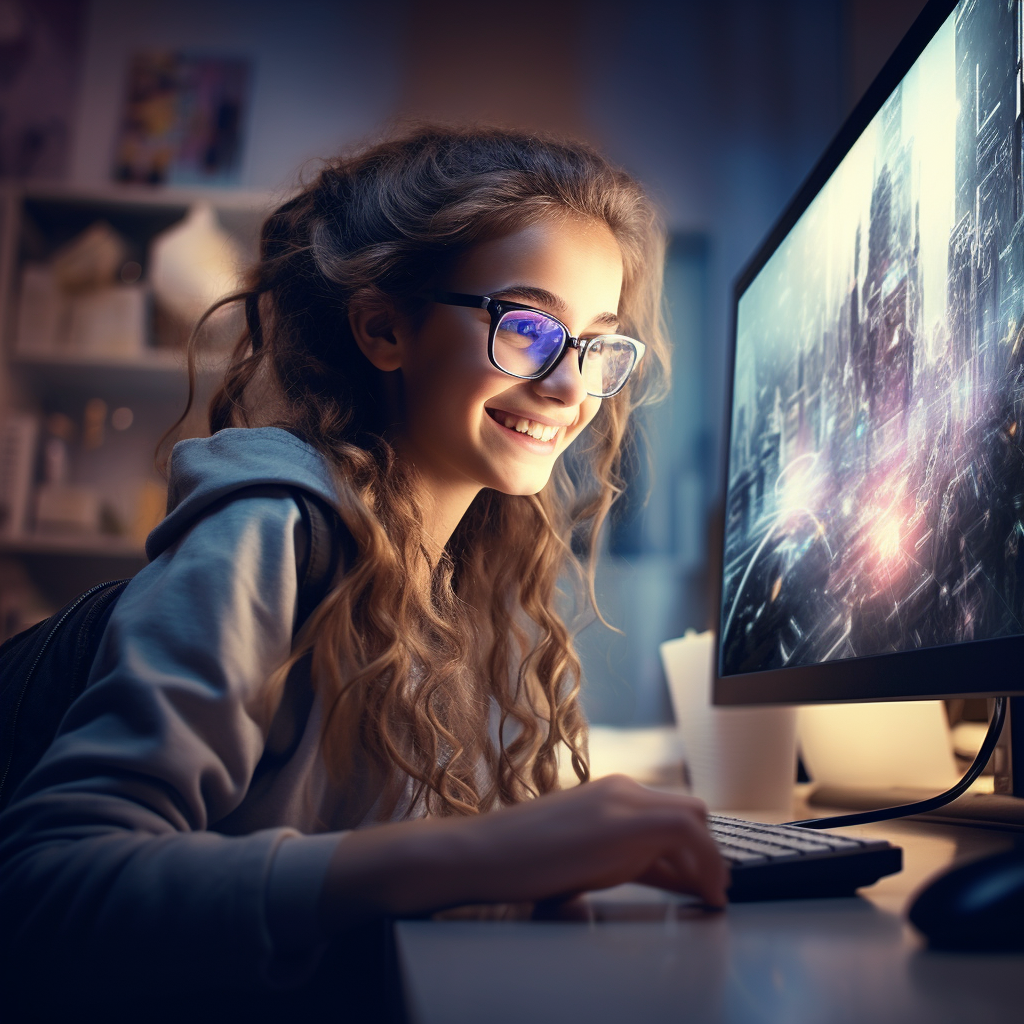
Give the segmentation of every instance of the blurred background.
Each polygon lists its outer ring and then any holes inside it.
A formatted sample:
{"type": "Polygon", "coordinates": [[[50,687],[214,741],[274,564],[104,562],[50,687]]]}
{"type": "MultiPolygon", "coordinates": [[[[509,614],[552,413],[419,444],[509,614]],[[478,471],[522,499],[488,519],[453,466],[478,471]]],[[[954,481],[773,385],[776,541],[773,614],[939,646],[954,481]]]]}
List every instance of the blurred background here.
{"type": "MultiPolygon", "coordinates": [[[[597,587],[603,612],[625,635],[592,624],[579,637],[587,674],[586,707],[593,723],[639,727],[672,721],[657,644],[710,622],[707,569],[710,524],[719,489],[718,466],[732,282],[925,3],[921,0],[733,0],[729,3],[584,0],[522,0],[512,7],[455,0],[380,0],[376,3],[250,0],[0,0],[0,639],[51,611],[93,582],[134,573],[144,562],[141,543],[162,512],[165,491],[152,466],[153,445],[182,406],[181,344],[195,311],[228,287],[252,248],[261,217],[320,158],[380,131],[390,119],[409,114],[448,120],[485,120],[571,133],[589,140],[643,181],[664,209],[672,237],[666,283],[675,355],[673,397],[647,414],[648,458],[635,461],[632,491],[609,529],[597,587]]],[[[205,386],[215,377],[217,345],[232,334],[230,318],[213,329],[205,386]]]]}

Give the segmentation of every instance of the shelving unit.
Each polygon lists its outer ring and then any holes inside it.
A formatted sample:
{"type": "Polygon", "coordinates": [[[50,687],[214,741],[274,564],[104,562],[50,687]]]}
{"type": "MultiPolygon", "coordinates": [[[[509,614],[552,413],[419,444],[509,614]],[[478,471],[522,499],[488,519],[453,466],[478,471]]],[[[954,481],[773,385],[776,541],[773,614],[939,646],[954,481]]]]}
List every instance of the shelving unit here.
{"type": "MultiPolygon", "coordinates": [[[[151,489],[160,480],[153,463],[158,439],[182,411],[187,394],[184,353],[180,348],[160,347],[151,322],[147,347],[133,355],[99,354],[70,350],[36,351],[16,338],[21,276],[27,262],[46,262],[56,250],[98,221],[106,222],[127,241],[132,259],[142,265],[142,282],[147,280],[149,246],[155,236],[182,219],[197,202],[212,205],[223,228],[231,234],[249,257],[255,255],[260,223],[276,200],[269,195],[217,190],[162,189],[115,185],[86,189],[44,185],[21,186],[0,184],[0,420],[6,412],[29,413],[44,418],[58,413],[80,427],[86,402],[100,398],[108,410],[131,410],[128,428],[112,430],[108,418],[102,443],[87,451],[82,444],[73,453],[70,482],[98,490],[106,506],[105,532],[36,532],[30,520],[23,533],[0,535],[0,640],[11,628],[12,606],[23,593],[32,593],[32,615],[60,605],[92,583],[133,574],[146,562],[139,530],[130,513],[132,488],[147,480],[151,489]]],[[[227,357],[222,353],[204,357],[198,368],[200,398],[210,393],[227,357]]],[[[203,433],[200,412],[186,426],[184,435],[203,433]]]]}
{"type": "MultiPolygon", "coordinates": [[[[184,353],[178,350],[154,349],[136,358],[45,353],[31,356],[15,354],[10,358],[9,368],[13,377],[27,384],[32,393],[39,396],[72,392],[102,392],[113,397],[167,400],[183,403],[187,393],[187,383],[184,353]]],[[[210,383],[224,366],[222,359],[206,359],[199,362],[197,371],[201,383],[210,383]]]]}
{"type": "Polygon", "coordinates": [[[32,534],[25,536],[0,540],[0,555],[32,556],[37,555],[64,555],[101,558],[136,559],[145,557],[143,548],[130,538],[115,535],[32,534]]]}

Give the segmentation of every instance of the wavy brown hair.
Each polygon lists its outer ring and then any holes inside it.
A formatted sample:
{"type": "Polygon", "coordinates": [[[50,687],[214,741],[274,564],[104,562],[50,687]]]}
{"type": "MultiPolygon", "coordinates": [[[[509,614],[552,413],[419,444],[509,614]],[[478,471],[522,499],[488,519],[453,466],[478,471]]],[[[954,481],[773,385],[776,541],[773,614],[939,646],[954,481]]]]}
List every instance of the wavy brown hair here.
{"type": "MultiPolygon", "coordinates": [[[[325,701],[324,756],[340,781],[368,760],[380,818],[395,813],[414,779],[413,804],[435,814],[471,814],[558,788],[558,746],[567,746],[577,778],[587,780],[586,723],[579,704],[581,666],[560,610],[567,605],[558,585],[568,575],[591,600],[598,531],[621,490],[620,455],[631,411],[667,378],[667,348],[660,314],[665,232],[641,186],[586,145],[499,128],[453,128],[429,125],[413,127],[324,165],[308,185],[269,216],[262,229],[259,257],[244,290],[218,303],[244,302],[247,326],[209,410],[209,429],[269,425],[287,427],[318,449],[335,472],[340,518],[354,539],[355,554],[297,638],[292,657],[272,681],[275,694],[296,662],[306,657],[325,701]],[[359,351],[348,321],[356,305],[372,310],[377,334],[399,320],[417,324],[429,293],[473,246],[549,217],[589,218],[606,223],[620,244],[625,271],[619,313],[625,331],[647,342],[648,356],[623,391],[607,400],[572,450],[570,465],[560,458],[547,485],[535,496],[513,496],[485,489],[475,499],[435,565],[426,556],[413,472],[396,457],[383,376],[359,351]]],[[[195,334],[189,348],[190,380],[194,382],[195,334]]]]}

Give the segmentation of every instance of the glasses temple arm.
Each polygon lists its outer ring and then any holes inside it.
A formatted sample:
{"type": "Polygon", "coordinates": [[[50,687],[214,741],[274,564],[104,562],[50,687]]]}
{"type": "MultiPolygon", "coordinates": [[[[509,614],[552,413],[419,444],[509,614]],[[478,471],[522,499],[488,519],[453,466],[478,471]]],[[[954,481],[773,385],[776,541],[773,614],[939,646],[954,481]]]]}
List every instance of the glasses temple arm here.
{"type": "Polygon", "coordinates": [[[488,309],[491,299],[487,296],[471,295],[437,290],[432,293],[434,300],[443,304],[472,308],[488,309]]]}

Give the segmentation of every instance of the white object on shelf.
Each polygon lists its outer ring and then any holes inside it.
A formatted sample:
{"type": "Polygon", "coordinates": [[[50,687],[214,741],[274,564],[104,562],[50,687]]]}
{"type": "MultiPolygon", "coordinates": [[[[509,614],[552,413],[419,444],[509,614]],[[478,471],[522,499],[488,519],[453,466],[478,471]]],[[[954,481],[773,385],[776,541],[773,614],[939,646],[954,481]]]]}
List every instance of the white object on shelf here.
{"type": "Polygon", "coordinates": [[[26,529],[34,472],[36,450],[40,426],[38,417],[30,414],[9,414],[0,425],[0,537],[15,538],[22,536],[26,529]]]}
{"type": "Polygon", "coordinates": [[[100,354],[124,357],[141,355],[145,349],[148,293],[146,287],[140,284],[122,284],[99,289],[79,295],[72,302],[68,347],[72,351],[85,354],[100,354]]]}
{"type": "Polygon", "coordinates": [[[36,497],[36,530],[41,533],[52,532],[97,533],[100,525],[100,496],[94,488],[57,483],[40,485],[36,497]]]}
{"type": "Polygon", "coordinates": [[[213,208],[206,203],[193,206],[184,220],[157,236],[150,246],[149,275],[154,295],[159,303],[186,324],[191,325],[216,301],[239,287],[243,256],[235,240],[220,226],[213,208]]]}
{"type": "Polygon", "coordinates": [[[54,353],[58,348],[61,340],[66,334],[70,305],[67,295],[61,290],[49,264],[25,264],[22,271],[16,342],[16,350],[19,354],[29,356],[54,353]]]}

